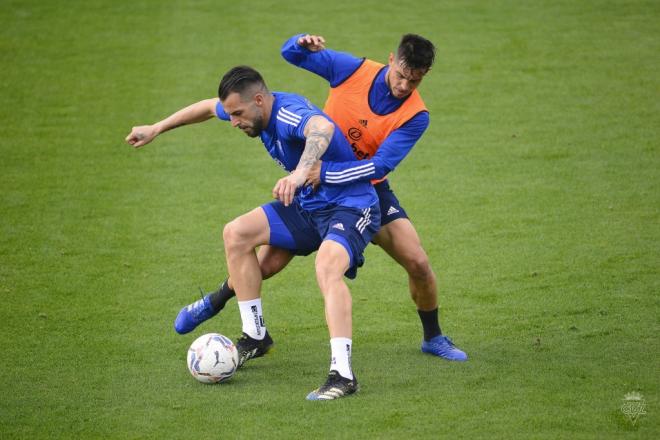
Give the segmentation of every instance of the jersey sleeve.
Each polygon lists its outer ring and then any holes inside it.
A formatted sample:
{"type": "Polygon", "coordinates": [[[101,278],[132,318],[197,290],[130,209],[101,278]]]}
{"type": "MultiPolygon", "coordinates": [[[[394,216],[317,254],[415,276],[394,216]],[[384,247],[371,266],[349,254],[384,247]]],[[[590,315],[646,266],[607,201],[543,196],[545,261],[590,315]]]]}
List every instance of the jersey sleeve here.
{"type": "Polygon", "coordinates": [[[425,111],[417,114],[402,126],[392,132],[379,147],[376,153],[372,158],[365,160],[358,160],[347,162],[321,162],[321,182],[330,185],[343,185],[383,178],[394,169],[403,160],[423,134],[430,122],[429,114],[425,111]]]}
{"type": "Polygon", "coordinates": [[[225,112],[223,107],[220,101],[218,101],[215,108],[215,111],[217,118],[225,121],[229,121],[230,119],[229,115],[225,112]]]}
{"type": "Polygon", "coordinates": [[[323,115],[320,111],[312,107],[308,107],[304,105],[296,103],[289,103],[280,107],[277,112],[276,117],[279,128],[278,131],[290,140],[304,141],[306,137],[304,133],[307,124],[310,118],[316,115],[323,115]]]}
{"type": "Polygon", "coordinates": [[[297,44],[298,39],[306,34],[299,34],[292,37],[284,43],[281,50],[281,54],[285,60],[292,64],[312,72],[324,78],[329,82],[331,87],[335,87],[340,84],[360,67],[364,59],[356,57],[350,54],[336,51],[327,48],[316,52],[311,51],[297,44]]]}

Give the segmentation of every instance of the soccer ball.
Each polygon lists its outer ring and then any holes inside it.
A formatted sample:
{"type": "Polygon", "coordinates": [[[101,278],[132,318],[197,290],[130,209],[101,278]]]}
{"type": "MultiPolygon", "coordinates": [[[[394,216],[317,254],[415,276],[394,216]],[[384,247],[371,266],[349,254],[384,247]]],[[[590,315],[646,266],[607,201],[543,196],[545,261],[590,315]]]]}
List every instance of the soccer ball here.
{"type": "Polygon", "coordinates": [[[236,347],[230,339],[223,335],[216,333],[210,333],[201,336],[192,343],[188,351],[187,359],[188,369],[194,378],[203,383],[219,383],[227,380],[232,377],[237,368],[238,362],[238,352],[236,347]]]}

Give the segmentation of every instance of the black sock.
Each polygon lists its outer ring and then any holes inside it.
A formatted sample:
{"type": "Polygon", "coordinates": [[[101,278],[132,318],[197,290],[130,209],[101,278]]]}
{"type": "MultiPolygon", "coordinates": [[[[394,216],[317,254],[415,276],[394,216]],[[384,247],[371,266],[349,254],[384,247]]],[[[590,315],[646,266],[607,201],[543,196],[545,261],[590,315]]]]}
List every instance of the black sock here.
{"type": "Polygon", "coordinates": [[[438,308],[431,311],[424,311],[418,310],[418,313],[422,322],[424,334],[424,340],[428,341],[434,337],[442,334],[441,331],[438,320],[438,308]]]}
{"type": "Polygon", "coordinates": [[[210,297],[210,301],[212,308],[213,306],[214,311],[218,312],[223,309],[227,302],[236,295],[234,290],[229,288],[227,278],[221,285],[218,290],[212,293],[210,297]]]}

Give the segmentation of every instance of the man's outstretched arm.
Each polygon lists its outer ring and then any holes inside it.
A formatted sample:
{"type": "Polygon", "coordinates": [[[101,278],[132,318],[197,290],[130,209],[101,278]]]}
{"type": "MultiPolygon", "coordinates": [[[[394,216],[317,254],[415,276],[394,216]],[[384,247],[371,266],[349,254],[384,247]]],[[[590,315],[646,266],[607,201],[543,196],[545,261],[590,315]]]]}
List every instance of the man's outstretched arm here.
{"type": "Polygon", "coordinates": [[[182,109],[162,120],[152,125],[134,126],[125,140],[131,145],[136,148],[142,147],[150,142],[157,136],[162,133],[184,125],[188,125],[196,123],[203,122],[216,116],[216,106],[219,100],[218,98],[212,98],[197,102],[182,109]]]}
{"type": "Polygon", "coordinates": [[[342,82],[358,69],[364,60],[363,58],[358,58],[348,53],[339,52],[325,48],[325,39],[321,36],[306,34],[299,34],[292,37],[285,42],[281,49],[281,53],[284,59],[290,63],[319,75],[328,81],[331,87],[334,87],[342,82]]]}

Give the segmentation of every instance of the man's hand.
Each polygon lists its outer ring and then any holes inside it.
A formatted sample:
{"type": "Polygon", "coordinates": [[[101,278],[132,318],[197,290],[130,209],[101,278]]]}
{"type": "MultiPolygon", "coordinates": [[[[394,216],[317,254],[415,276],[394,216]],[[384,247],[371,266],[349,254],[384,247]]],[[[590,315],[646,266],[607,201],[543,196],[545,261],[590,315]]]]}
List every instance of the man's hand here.
{"type": "Polygon", "coordinates": [[[313,52],[317,52],[323,50],[325,47],[325,40],[322,36],[312,35],[308,34],[299,38],[297,44],[313,52]]]}
{"type": "Polygon", "coordinates": [[[289,206],[293,201],[297,188],[303,185],[307,177],[300,170],[296,170],[287,176],[279,179],[272,191],[273,197],[281,201],[285,206],[289,206]]]}
{"type": "Polygon", "coordinates": [[[158,133],[154,125],[148,125],[142,126],[133,127],[131,133],[125,138],[126,142],[136,148],[142,147],[152,141],[158,134],[158,133]]]}
{"type": "Polygon", "coordinates": [[[321,173],[321,161],[317,161],[312,167],[309,171],[307,178],[304,185],[310,185],[316,190],[321,183],[320,175],[321,173]]]}

